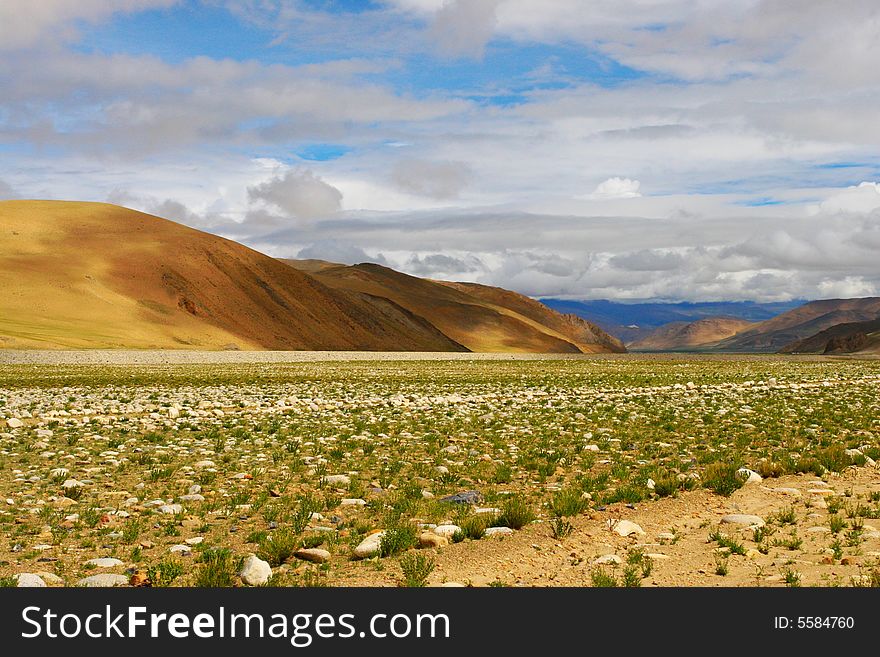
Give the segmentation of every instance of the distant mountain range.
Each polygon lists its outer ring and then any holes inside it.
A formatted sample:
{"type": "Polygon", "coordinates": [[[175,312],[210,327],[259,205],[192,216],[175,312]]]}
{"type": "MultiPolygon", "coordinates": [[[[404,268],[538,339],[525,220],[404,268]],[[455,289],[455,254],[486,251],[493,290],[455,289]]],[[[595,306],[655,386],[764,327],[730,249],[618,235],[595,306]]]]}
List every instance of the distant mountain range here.
{"type": "Polygon", "coordinates": [[[590,320],[609,333],[630,344],[644,338],[661,326],[674,322],[690,323],[707,318],[731,318],[754,322],[770,319],[782,313],[804,304],[803,300],[769,303],[745,302],[689,302],[667,303],[658,302],[624,303],[605,300],[574,301],[549,298],[542,298],[541,302],[562,313],[572,313],[590,320]]]}

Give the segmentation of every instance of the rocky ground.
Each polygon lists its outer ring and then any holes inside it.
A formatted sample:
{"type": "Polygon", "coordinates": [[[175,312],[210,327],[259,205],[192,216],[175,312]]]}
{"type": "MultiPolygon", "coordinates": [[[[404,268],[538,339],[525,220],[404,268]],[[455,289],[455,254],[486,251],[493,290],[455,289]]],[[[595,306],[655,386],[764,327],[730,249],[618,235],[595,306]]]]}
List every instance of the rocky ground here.
{"type": "Polygon", "coordinates": [[[386,360],[203,364],[137,360],[124,366],[41,361],[0,365],[0,579],[2,585],[97,586],[387,585],[604,586],[880,585],[880,399],[877,361],[732,357],[634,357],[509,360],[386,360]]]}

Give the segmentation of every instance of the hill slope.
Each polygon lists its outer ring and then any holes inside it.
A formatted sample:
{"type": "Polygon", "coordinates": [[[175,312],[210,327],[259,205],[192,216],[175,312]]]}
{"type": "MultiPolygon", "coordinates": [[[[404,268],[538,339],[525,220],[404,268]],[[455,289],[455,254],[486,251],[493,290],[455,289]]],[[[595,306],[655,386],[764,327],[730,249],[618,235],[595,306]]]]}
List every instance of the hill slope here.
{"type": "Polygon", "coordinates": [[[676,322],[664,325],[656,329],[645,337],[627,346],[632,351],[660,351],[693,350],[705,349],[752,326],[752,322],[740,319],[724,317],[712,317],[690,322],[676,322]]]}
{"type": "Polygon", "coordinates": [[[823,353],[827,354],[842,353],[880,353],[880,318],[870,321],[838,324],[807,338],[792,343],[779,350],[784,353],[823,353]]]}
{"type": "Polygon", "coordinates": [[[311,264],[289,259],[291,267],[309,267],[316,279],[333,289],[364,293],[386,298],[436,326],[444,334],[473,351],[543,352],[552,353],[597,353],[626,351],[622,344],[596,327],[575,317],[566,317],[525,296],[497,288],[470,284],[450,283],[418,278],[375,264],[341,265],[315,270],[311,264]]]}
{"type": "Polygon", "coordinates": [[[811,336],[838,324],[875,320],[880,314],[880,298],[874,297],[857,299],[833,299],[810,302],[757,325],[719,343],[716,348],[721,351],[744,352],[775,352],[790,344],[811,336]]]}
{"type": "Polygon", "coordinates": [[[312,277],[242,245],[153,216],[107,204],[49,201],[0,201],[0,346],[55,348],[216,348],[273,349],[466,350],[424,320],[385,299],[330,289],[312,277]]]}

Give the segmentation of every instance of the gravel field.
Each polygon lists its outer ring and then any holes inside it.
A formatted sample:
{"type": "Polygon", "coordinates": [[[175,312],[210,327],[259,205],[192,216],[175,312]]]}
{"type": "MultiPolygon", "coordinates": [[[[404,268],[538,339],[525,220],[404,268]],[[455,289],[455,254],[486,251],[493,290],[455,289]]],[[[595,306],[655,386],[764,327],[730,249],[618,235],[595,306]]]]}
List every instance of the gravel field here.
{"type": "Polygon", "coordinates": [[[643,353],[613,354],[497,353],[407,352],[327,351],[219,351],[157,350],[0,350],[0,365],[139,365],[283,363],[349,361],[524,361],[613,359],[636,360],[706,360],[713,361],[729,359],[744,360],[768,360],[777,359],[818,361],[831,360],[847,360],[855,357],[840,356],[834,357],[811,355],[781,356],[773,354],[735,354],[643,353]]]}

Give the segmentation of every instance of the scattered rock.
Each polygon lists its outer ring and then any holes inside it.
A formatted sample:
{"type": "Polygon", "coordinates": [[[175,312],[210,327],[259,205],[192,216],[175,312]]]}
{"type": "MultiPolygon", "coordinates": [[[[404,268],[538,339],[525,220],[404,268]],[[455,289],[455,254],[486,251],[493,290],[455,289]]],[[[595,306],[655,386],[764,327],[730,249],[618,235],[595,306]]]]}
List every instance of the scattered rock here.
{"type": "Polygon", "coordinates": [[[184,510],[182,504],[164,504],[158,508],[158,511],[163,514],[174,515],[182,514],[184,510]]]}
{"type": "Polygon", "coordinates": [[[743,479],[745,484],[758,483],[764,480],[759,474],[747,468],[741,468],[737,471],[737,475],[743,479]]]}
{"type": "Polygon", "coordinates": [[[423,548],[440,548],[448,546],[449,540],[445,537],[432,532],[424,532],[418,537],[419,546],[423,548]]]}
{"type": "Polygon", "coordinates": [[[613,531],[620,536],[627,537],[633,534],[644,535],[647,533],[637,524],[628,520],[618,520],[613,526],[613,531]]]}
{"type": "Polygon", "coordinates": [[[21,573],[14,576],[16,582],[16,586],[20,588],[45,588],[47,585],[43,578],[36,574],[32,573],[21,573]]]}
{"type": "Polygon", "coordinates": [[[116,558],[106,557],[101,558],[94,558],[87,561],[86,564],[92,566],[100,568],[110,568],[123,565],[124,562],[116,558]]]}
{"type": "Polygon", "coordinates": [[[20,419],[16,418],[8,418],[6,421],[6,426],[11,429],[21,428],[25,425],[20,419]]]}
{"type": "Polygon", "coordinates": [[[443,502],[458,504],[464,504],[475,505],[482,502],[484,498],[483,498],[482,494],[474,490],[465,491],[457,493],[441,498],[440,501],[443,502]]]}
{"type": "Polygon", "coordinates": [[[618,555],[614,554],[607,554],[596,558],[593,562],[594,565],[621,564],[623,560],[618,555]]]}
{"type": "Polygon", "coordinates": [[[243,582],[250,586],[264,586],[272,575],[272,570],[269,563],[250,553],[244,561],[240,575],[243,582]]]}
{"type": "Polygon", "coordinates": [[[297,558],[314,563],[322,564],[330,560],[331,554],[326,550],[318,548],[304,548],[296,551],[294,554],[297,558]]]}
{"type": "Polygon", "coordinates": [[[380,542],[385,533],[383,530],[369,535],[353,550],[353,556],[357,559],[362,559],[378,555],[380,548],[380,542]]]}
{"type": "Polygon", "coordinates": [[[762,527],[766,524],[760,516],[747,514],[730,514],[723,517],[722,516],[721,523],[743,525],[751,527],[762,527]]]}
{"type": "Polygon", "coordinates": [[[323,478],[323,480],[326,484],[334,486],[348,486],[350,483],[350,476],[343,474],[339,474],[335,475],[328,475],[323,478]]]}
{"type": "Polygon", "coordinates": [[[112,587],[127,586],[129,583],[129,577],[120,574],[102,573],[83,578],[77,582],[77,586],[84,587],[112,587]]]}
{"type": "Polygon", "coordinates": [[[446,538],[451,539],[452,536],[458,532],[461,532],[461,528],[457,525],[451,524],[442,524],[444,525],[439,525],[433,528],[433,533],[446,538]]]}
{"type": "Polygon", "coordinates": [[[485,530],[485,537],[497,536],[501,536],[513,534],[514,530],[508,527],[490,527],[485,530]]]}

